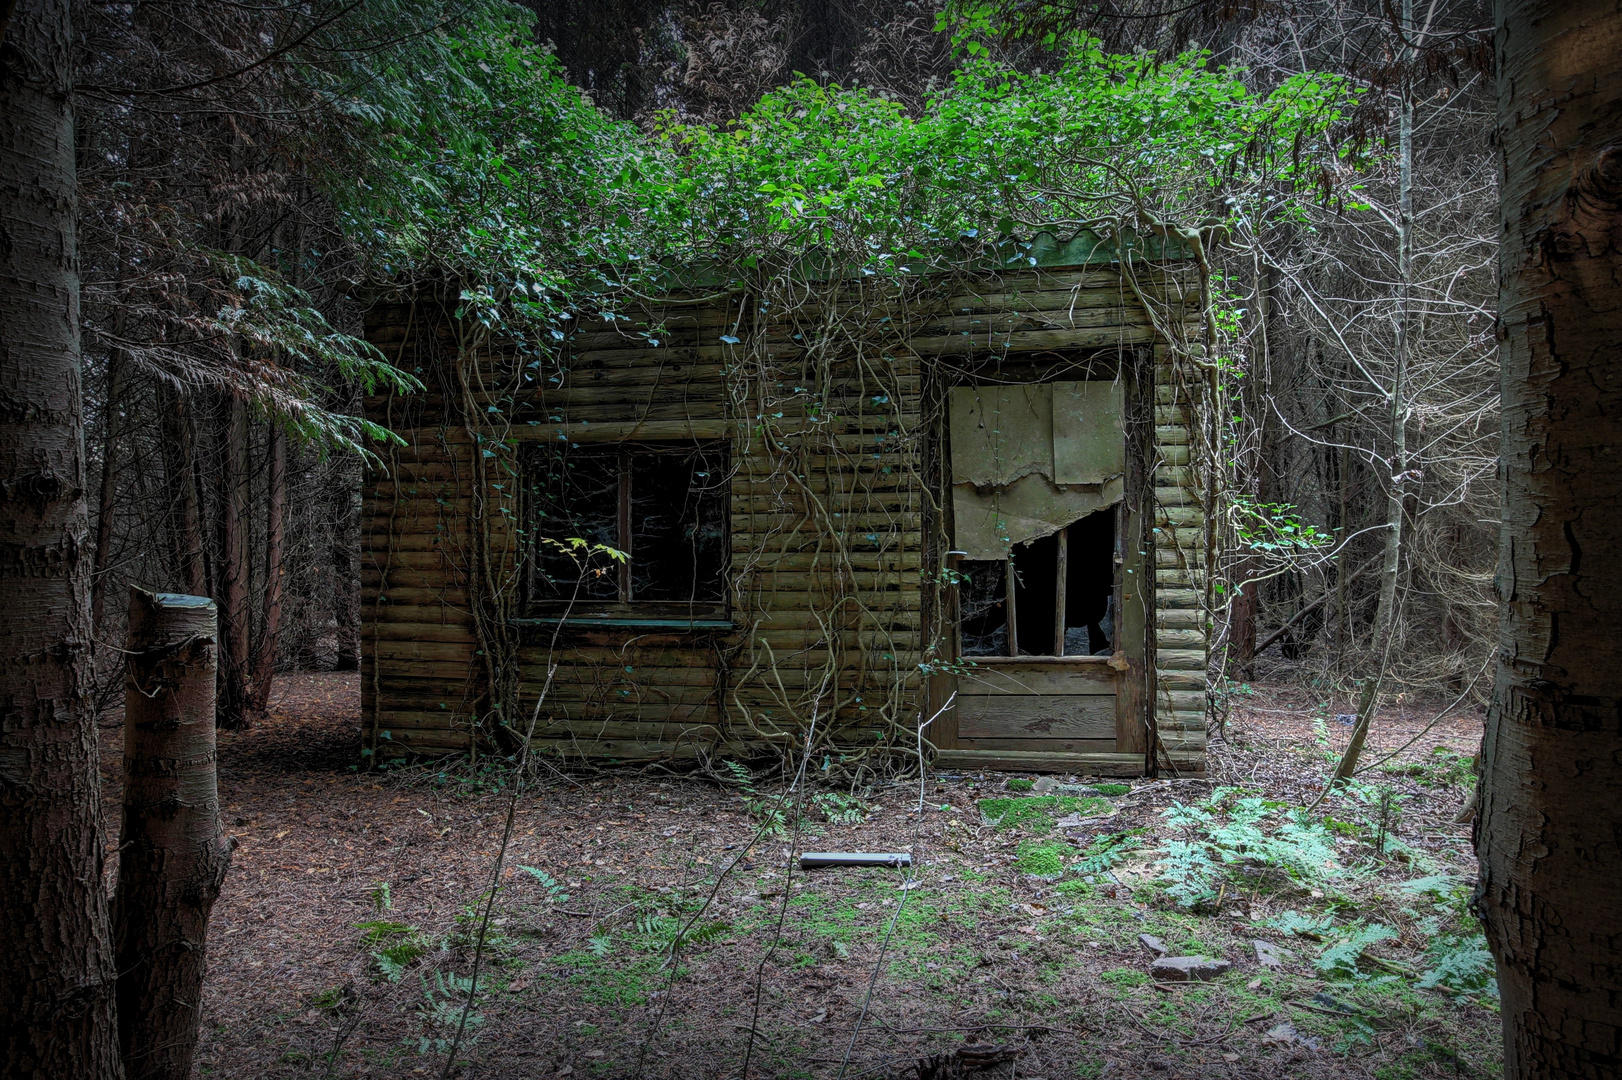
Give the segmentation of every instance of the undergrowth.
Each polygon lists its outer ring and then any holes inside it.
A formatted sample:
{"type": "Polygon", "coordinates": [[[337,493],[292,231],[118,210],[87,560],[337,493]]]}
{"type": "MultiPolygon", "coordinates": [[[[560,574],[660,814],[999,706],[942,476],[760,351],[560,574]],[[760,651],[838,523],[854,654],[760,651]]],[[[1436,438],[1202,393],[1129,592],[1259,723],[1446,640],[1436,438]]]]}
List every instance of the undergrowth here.
{"type": "Polygon", "coordinates": [[[1167,897],[1183,909],[1195,909],[1216,901],[1236,875],[1251,889],[1293,884],[1310,888],[1347,873],[1339,858],[1334,837],[1322,820],[1288,804],[1243,794],[1233,788],[1219,788],[1202,804],[1175,804],[1162,813],[1165,821],[1182,835],[1164,844],[1161,878],[1167,897]]]}

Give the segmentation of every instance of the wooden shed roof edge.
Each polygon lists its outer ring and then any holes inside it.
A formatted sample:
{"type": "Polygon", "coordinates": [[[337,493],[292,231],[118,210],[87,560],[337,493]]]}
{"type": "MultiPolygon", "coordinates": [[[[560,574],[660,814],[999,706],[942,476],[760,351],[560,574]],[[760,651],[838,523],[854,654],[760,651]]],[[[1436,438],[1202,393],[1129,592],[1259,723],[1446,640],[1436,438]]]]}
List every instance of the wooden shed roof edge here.
{"type": "MultiPolygon", "coordinates": [[[[1050,230],[1037,231],[1028,239],[1010,235],[995,242],[988,257],[983,252],[966,266],[970,273],[992,274],[1037,269],[1077,269],[1118,265],[1121,257],[1117,244],[1091,229],[1080,228],[1066,240],[1050,230]]],[[[942,271],[942,263],[964,248],[964,238],[939,240],[933,253],[920,246],[911,249],[920,256],[897,264],[894,272],[925,277],[942,271]]],[[[1138,261],[1159,263],[1191,260],[1194,252],[1180,241],[1160,235],[1133,236],[1138,261]]],[[[708,268],[696,266],[668,275],[667,287],[673,289],[743,287],[740,283],[728,280],[718,266],[708,268]]],[[[795,268],[797,276],[806,281],[826,281],[836,272],[831,263],[809,254],[795,268]]],[[[861,271],[846,271],[845,276],[854,278],[864,276],[861,271]]]]}
{"type": "MultiPolygon", "coordinates": [[[[1049,230],[1036,231],[1028,240],[1010,235],[994,243],[989,257],[980,252],[967,267],[969,273],[989,275],[1019,271],[1081,269],[1119,265],[1120,258],[1117,244],[1084,227],[1066,239],[1049,230]]],[[[696,265],[663,274],[659,285],[673,293],[694,289],[744,291],[748,285],[723,271],[719,262],[706,266],[696,265]]],[[[964,238],[939,241],[933,254],[914,247],[921,257],[897,264],[895,273],[924,278],[941,272],[956,251],[962,253],[964,238]]],[[[1195,254],[1184,242],[1159,235],[1135,238],[1137,261],[1148,263],[1168,263],[1192,260],[1195,254]]],[[[355,289],[356,298],[368,305],[402,299],[416,290],[404,283],[394,286],[376,283],[355,289]]],[[[827,281],[833,273],[832,264],[813,255],[801,258],[795,272],[804,281],[827,281]]],[[[453,274],[441,279],[438,289],[446,303],[452,302],[460,289],[453,274]]],[[[859,270],[845,274],[854,280],[866,276],[859,270]]]]}

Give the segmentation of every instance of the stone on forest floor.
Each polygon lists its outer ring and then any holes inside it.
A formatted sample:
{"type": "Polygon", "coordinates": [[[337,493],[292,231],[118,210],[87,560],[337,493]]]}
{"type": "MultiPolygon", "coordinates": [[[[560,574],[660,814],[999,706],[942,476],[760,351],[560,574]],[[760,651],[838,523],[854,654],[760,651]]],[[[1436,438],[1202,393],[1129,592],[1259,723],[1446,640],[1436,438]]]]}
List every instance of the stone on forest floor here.
{"type": "Polygon", "coordinates": [[[1258,961],[1262,966],[1270,968],[1281,968],[1289,957],[1290,951],[1273,943],[1261,940],[1253,940],[1251,943],[1258,961]]]}
{"type": "Polygon", "coordinates": [[[1163,941],[1154,935],[1144,933],[1139,935],[1138,940],[1144,947],[1158,958],[1167,956],[1170,951],[1163,941]]]}
{"type": "Polygon", "coordinates": [[[1039,795],[1051,794],[1056,795],[1087,796],[1100,794],[1092,785],[1064,783],[1052,777],[1042,777],[1036,781],[1031,789],[1032,794],[1039,795]]]}
{"type": "Polygon", "coordinates": [[[1269,1029],[1264,1040],[1286,1045],[1295,1044],[1314,1051],[1322,1050],[1322,1042],[1318,1037],[1302,1035],[1290,1021],[1284,1021],[1269,1029]]]}
{"type": "Polygon", "coordinates": [[[1229,961],[1199,956],[1181,956],[1177,957],[1161,957],[1151,965],[1151,975],[1158,981],[1204,981],[1226,973],[1232,966],[1229,961]]]}

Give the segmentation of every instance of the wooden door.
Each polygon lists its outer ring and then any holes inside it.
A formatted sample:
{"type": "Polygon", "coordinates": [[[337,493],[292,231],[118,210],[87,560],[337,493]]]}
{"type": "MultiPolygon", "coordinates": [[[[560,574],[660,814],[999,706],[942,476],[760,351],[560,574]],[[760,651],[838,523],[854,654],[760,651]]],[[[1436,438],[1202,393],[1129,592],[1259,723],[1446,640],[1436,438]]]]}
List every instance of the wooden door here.
{"type": "Polygon", "coordinates": [[[1121,385],[1056,382],[1052,384],[952,390],[949,423],[953,478],[952,595],[947,607],[957,621],[957,672],[930,688],[936,709],[955,694],[931,730],[941,766],[1136,776],[1146,771],[1149,740],[1146,611],[1152,608],[1153,584],[1146,557],[1141,506],[1142,472],[1129,440],[1121,385]]]}

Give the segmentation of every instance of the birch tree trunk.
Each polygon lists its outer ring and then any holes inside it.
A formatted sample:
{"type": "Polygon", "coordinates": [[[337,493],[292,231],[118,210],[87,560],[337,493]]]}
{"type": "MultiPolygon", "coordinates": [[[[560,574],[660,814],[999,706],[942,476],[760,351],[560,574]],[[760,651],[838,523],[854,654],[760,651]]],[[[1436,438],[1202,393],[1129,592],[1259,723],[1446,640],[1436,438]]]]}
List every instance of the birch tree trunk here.
{"type": "Polygon", "coordinates": [[[1612,0],[1569,0],[1565,3],[1501,0],[1497,5],[1498,106],[1501,165],[1500,339],[1502,360],[1504,501],[1499,564],[1500,650],[1483,754],[1482,795],[1475,840],[1482,867],[1477,902],[1498,967],[1506,1042],[1506,1078],[1600,1077],[1622,1075],[1622,968],[1616,953],[1622,923],[1622,687],[1622,385],[1622,9],[1612,0]]]}
{"type": "MultiPolygon", "coordinates": [[[[1409,469],[1406,425],[1409,406],[1407,391],[1409,360],[1409,324],[1412,284],[1413,212],[1412,185],[1414,107],[1412,90],[1405,82],[1402,86],[1398,125],[1399,129],[1397,263],[1398,272],[1393,377],[1389,403],[1389,433],[1390,445],[1387,529],[1378,616],[1374,627],[1378,636],[1390,635],[1394,628],[1404,543],[1405,494],[1409,469]]],[[[1412,0],[1404,0],[1403,19],[1405,32],[1412,27],[1411,10],[1412,0]]],[[[1410,62],[1408,49],[1404,51],[1405,63],[1410,62]]]]}
{"type": "Polygon", "coordinates": [[[103,878],[97,735],[86,699],[90,679],[89,562],[81,390],[73,111],[70,103],[72,32],[67,0],[24,0],[10,16],[0,51],[0,588],[7,614],[0,622],[0,912],[4,912],[5,943],[0,949],[0,1076],[114,1078],[121,1076],[114,1023],[114,970],[103,878]]]}
{"type": "Polygon", "coordinates": [[[132,586],[130,595],[124,761],[125,781],[120,870],[114,904],[117,937],[119,1042],[129,1080],[188,1080],[198,1037],[208,918],[228,868],[231,847],[222,837],[217,790],[215,720],[216,607],[205,597],[151,593],[132,586]]]}

